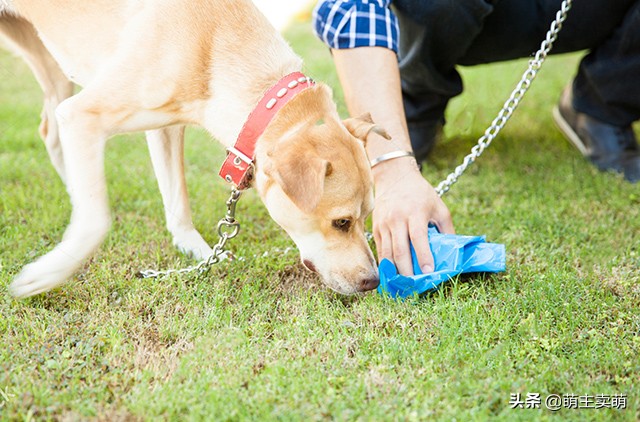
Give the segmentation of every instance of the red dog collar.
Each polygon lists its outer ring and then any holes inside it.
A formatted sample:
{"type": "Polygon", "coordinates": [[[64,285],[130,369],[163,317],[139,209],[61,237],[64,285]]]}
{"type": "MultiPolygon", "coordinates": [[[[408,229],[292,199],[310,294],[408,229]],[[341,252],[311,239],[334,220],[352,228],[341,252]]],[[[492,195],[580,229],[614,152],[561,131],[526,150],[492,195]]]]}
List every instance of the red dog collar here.
{"type": "Polygon", "coordinates": [[[237,188],[241,190],[249,187],[251,183],[256,141],[263,133],[277,112],[296,95],[303,90],[315,85],[314,81],[298,71],[284,77],[277,83],[269,89],[249,116],[242,129],[234,146],[227,148],[228,153],[220,171],[219,175],[228,182],[235,184],[237,188]]]}

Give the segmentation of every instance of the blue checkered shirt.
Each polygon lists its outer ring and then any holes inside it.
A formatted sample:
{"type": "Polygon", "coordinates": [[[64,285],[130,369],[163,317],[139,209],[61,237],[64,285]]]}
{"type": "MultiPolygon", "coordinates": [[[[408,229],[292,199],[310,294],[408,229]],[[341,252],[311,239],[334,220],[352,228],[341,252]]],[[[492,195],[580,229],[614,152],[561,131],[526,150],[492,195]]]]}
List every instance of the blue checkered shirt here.
{"type": "Polygon", "coordinates": [[[397,18],[389,8],[391,0],[320,0],[313,11],[314,30],[317,36],[326,43],[329,47],[337,49],[350,48],[365,46],[376,46],[389,48],[398,53],[398,27],[397,18]]]}

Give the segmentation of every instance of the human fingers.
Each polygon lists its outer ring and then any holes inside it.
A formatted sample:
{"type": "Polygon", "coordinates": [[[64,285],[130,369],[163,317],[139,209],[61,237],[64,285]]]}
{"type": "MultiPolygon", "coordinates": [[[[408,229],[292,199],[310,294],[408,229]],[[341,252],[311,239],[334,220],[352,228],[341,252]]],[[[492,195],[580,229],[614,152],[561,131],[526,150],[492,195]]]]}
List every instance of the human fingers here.
{"type": "Polygon", "coordinates": [[[434,271],[434,260],[430,248],[427,227],[425,220],[413,220],[409,228],[410,239],[416,253],[417,261],[422,273],[430,273],[434,271]]]}
{"type": "Polygon", "coordinates": [[[446,234],[455,234],[455,228],[452,219],[451,213],[443,202],[439,197],[434,214],[434,218],[430,221],[435,224],[440,232],[446,234]]]}
{"type": "Polygon", "coordinates": [[[413,269],[411,251],[410,252],[409,235],[408,230],[405,222],[404,221],[395,225],[391,233],[391,237],[393,252],[393,259],[399,274],[410,276],[414,274],[413,269]]]}
{"type": "MultiPolygon", "coordinates": [[[[399,273],[405,275],[413,275],[413,266],[409,243],[409,236],[405,223],[400,221],[392,226],[385,222],[375,225],[374,230],[374,239],[376,243],[377,253],[379,262],[386,258],[394,263],[399,273]]],[[[422,241],[426,240],[426,227],[423,222],[423,230],[422,241]]],[[[424,246],[419,246],[420,250],[424,250],[424,246]]]]}

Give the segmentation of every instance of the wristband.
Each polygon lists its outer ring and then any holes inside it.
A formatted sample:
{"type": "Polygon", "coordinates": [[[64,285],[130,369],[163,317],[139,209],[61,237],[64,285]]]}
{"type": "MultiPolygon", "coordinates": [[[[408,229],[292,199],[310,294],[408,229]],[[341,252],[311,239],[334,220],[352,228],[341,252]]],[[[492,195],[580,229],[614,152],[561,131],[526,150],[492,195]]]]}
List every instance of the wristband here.
{"type": "Polygon", "coordinates": [[[371,168],[385,161],[408,156],[415,157],[412,151],[408,151],[396,150],[398,151],[393,151],[382,155],[370,161],[371,168]]]}

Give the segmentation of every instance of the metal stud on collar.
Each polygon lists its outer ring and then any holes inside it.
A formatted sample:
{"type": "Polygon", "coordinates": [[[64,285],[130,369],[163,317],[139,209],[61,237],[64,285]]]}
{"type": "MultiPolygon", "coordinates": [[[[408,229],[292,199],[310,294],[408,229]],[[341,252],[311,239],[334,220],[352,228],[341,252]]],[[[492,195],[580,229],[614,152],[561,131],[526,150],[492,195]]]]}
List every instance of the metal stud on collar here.
{"type": "Polygon", "coordinates": [[[277,101],[277,99],[275,98],[271,98],[267,104],[266,103],[266,108],[270,110],[276,105],[277,101]]]}
{"type": "Polygon", "coordinates": [[[297,87],[300,83],[305,83],[309,84],[313,82],[313,79],[308,77],[302,77],[298,79],[290,82],[287,88],[283,88],[279,90],[276,94],[276,98],[271,98],[264,107],[269,110],[273,109],[277,103],[278,99],[282,98],[288,93],[289,89],[293,89],[297,87]]]}

